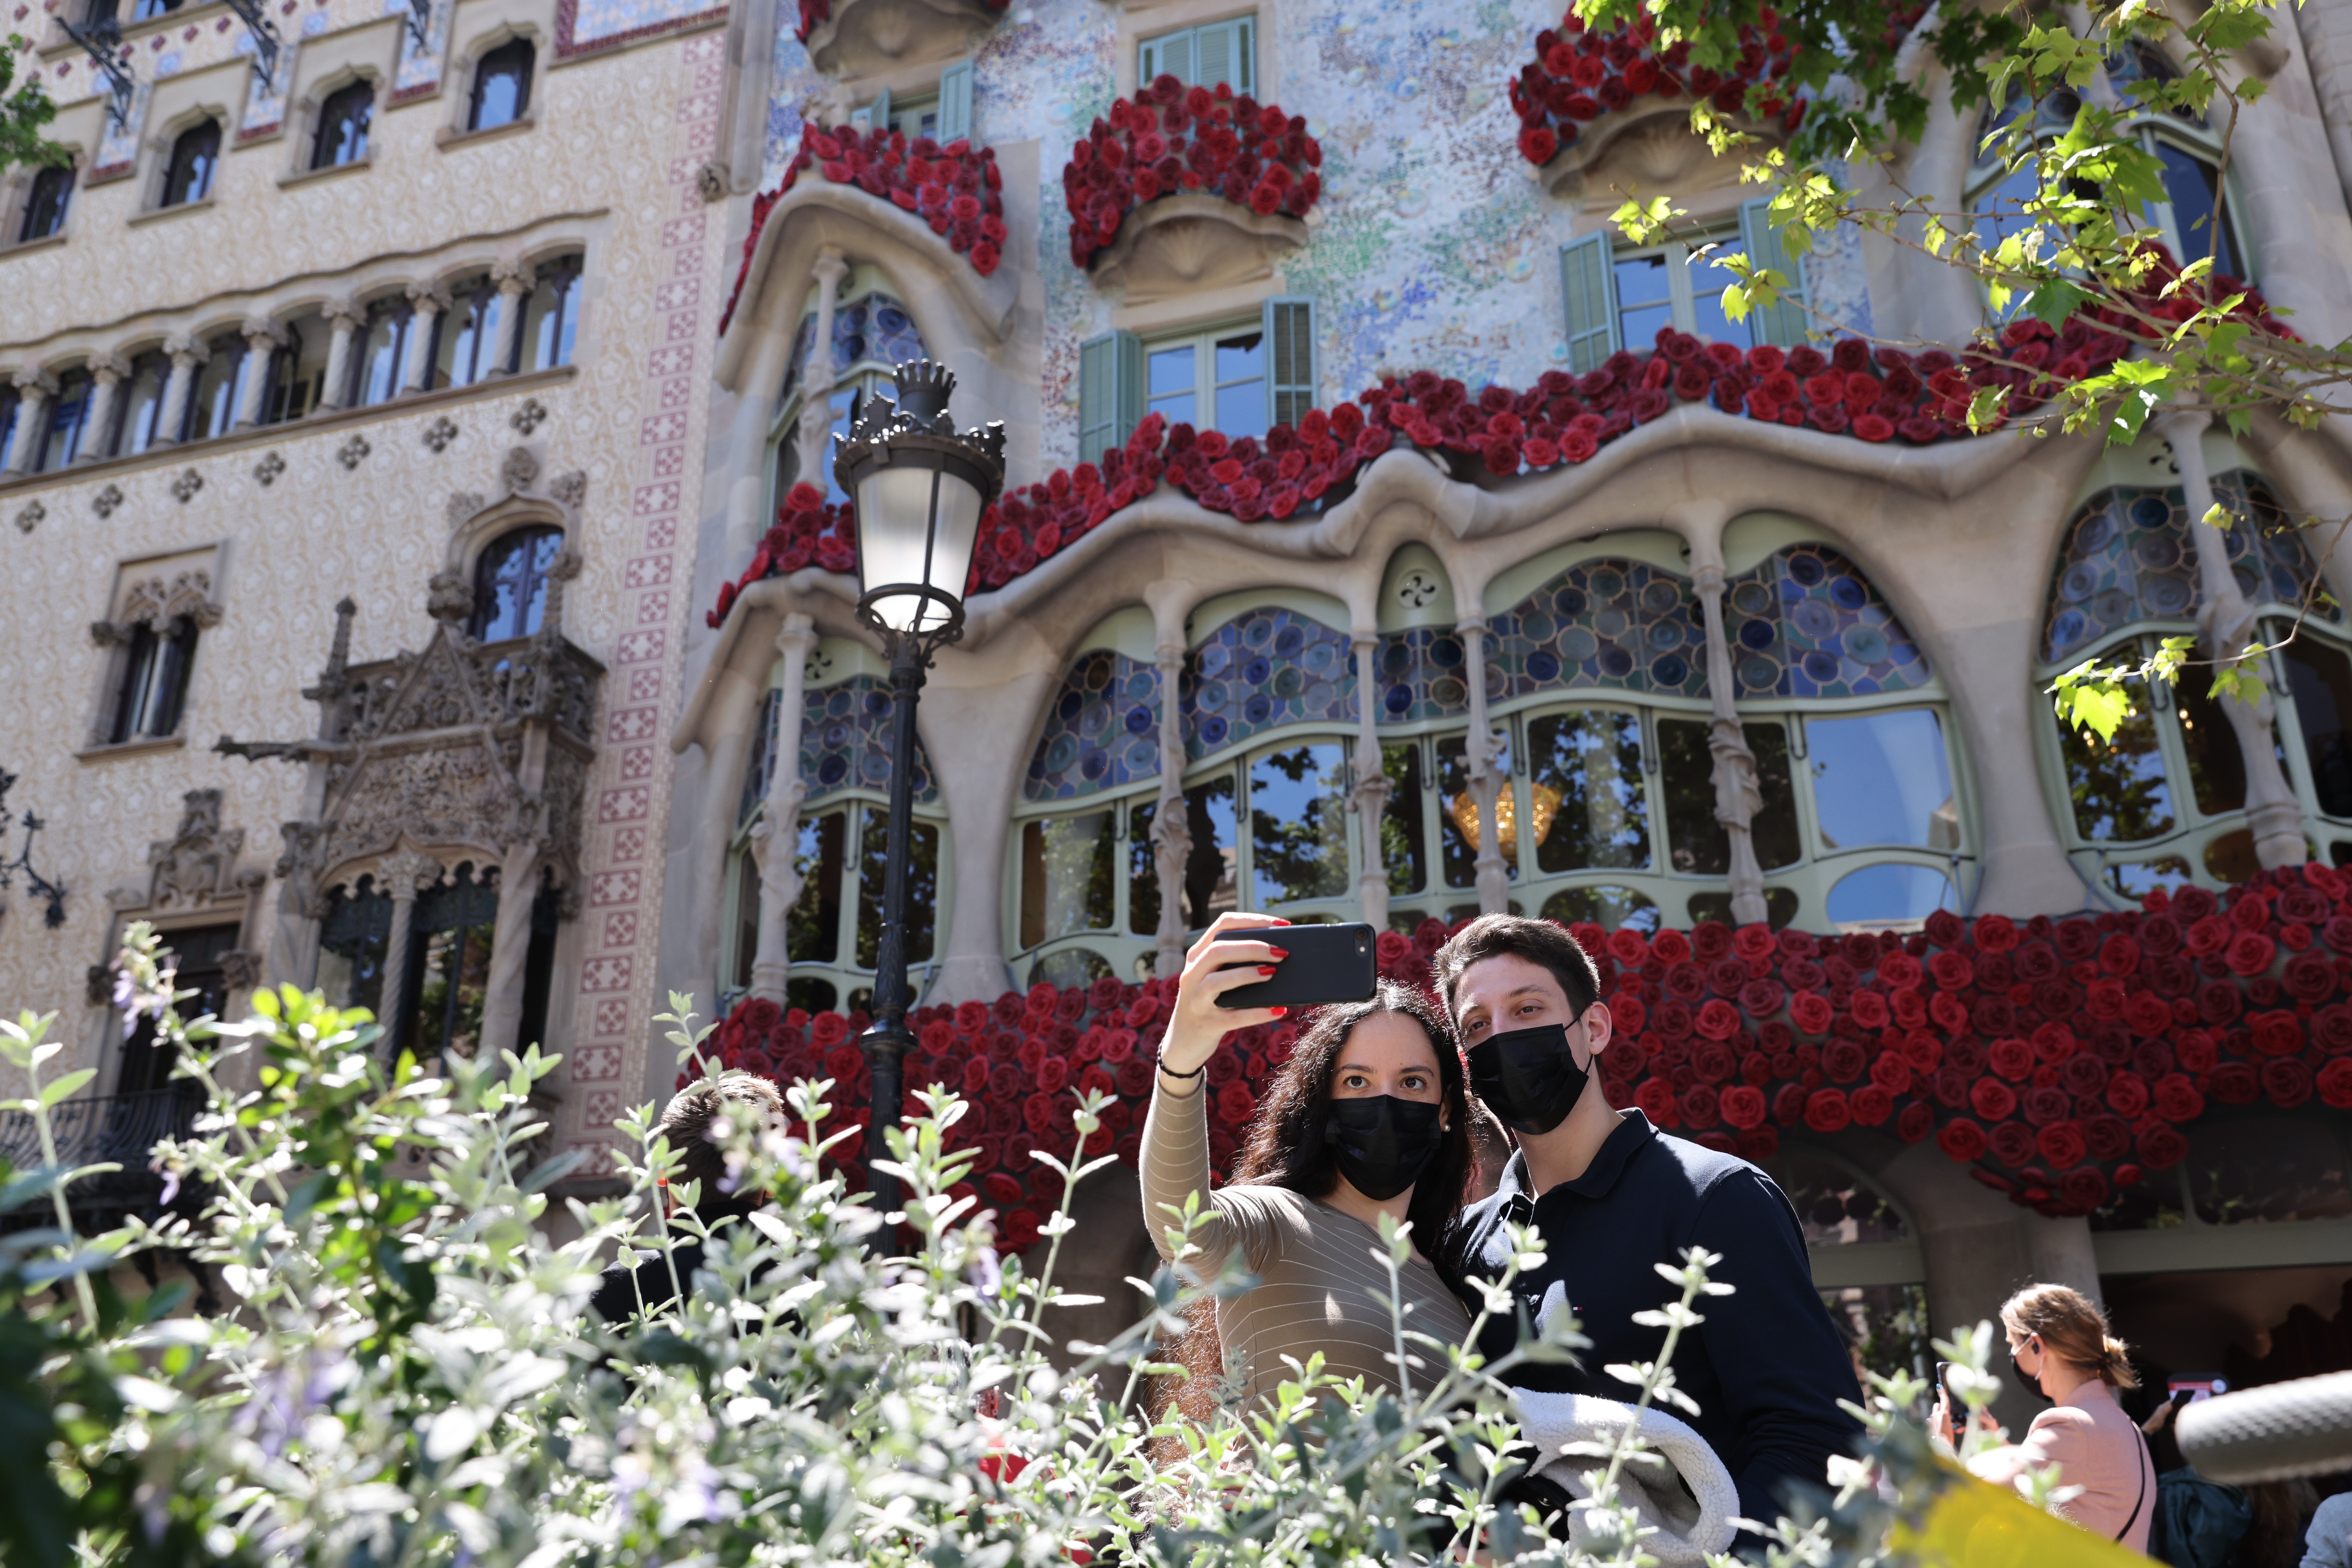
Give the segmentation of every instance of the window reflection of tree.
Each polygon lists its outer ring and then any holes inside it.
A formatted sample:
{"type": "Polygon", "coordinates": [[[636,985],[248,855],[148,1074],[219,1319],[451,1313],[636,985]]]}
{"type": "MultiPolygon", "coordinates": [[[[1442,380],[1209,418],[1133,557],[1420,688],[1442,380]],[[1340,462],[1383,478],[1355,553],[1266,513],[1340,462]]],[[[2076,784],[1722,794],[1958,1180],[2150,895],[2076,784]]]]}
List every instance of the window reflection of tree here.
{"type": "Polygon", "coordinates": [[[1335,743],[1300,745],[1262,754],[1251,763],[1251,819],[1255,896],[1259,905],[1339,896],[1348,892],[1348,854],[1343,749],[1335,743]]]}
{"type": "Polygon", "coordinates": [[[2087,840],[2128,842],[2154,837],[2173,830],[2176,816],[2152,714],[2137,706],[2128,711],[2109,742],[2103,745],[2061,725],[2065,769],[2077,831],[2087,840]]]}
{"type": "Polygon", "coordinates": [[[1108,810],[1033,820],[1024,825],[1020,944],[1025,949],[1076,932],[1110,929],[1114,919],[1112,815],[1108,810]]]}
{"type": "Polygon", "coordinates": [[[1232,773],[1223,773],[1188,787],[1185,796],[1191,847],[1185,868],[1184,889],[1185,919],[1194,931],[1212,923],[1218,914],[1237,907],[1235,819],[1235,781],[1232,773]]]}
{"type": "Polygon", "coordinates": [[[1391,788],[1381,822],[1381,851],[1391,893],[1412,894],[1420,891],[1427,877],[1427,852],[1423,797],[1422,744],[1416,741],[1383,745],[1383,770],[1391,788]]]}
{"type": "Polygon", "coordinates": [[[1640,717],[1624,711],[1593,710],[1545,715],[1528,725],[1528,746],[1535,782],[1558,792],[1560,799],[1549,832],[1537,846],[1538,867],[1545,871],[1647,868],[1651,858],[1646,798],[1643,785],[1640,717]]]}
{"type": "MultiPolygon", "coordinates": [[[[1658,723],[1666,822],[1674,869],[1688,874],[1726,875],[1729,868],[1729,840],[1717,816],[1709,723],[1698,720],[1662,719],[1658,723]]],[[[1786,729],[1776,721],[1744,724],[1743,737],[1755,758],[1761,805],[1751,819],[1751,842],[1759,865],[1766,871],[1795,864],[1803,854],[1793,794],[1786,729]]]]}
{"type": "Polygon", "coordinates": [[[1157,846],[1151,836],[1157,799],[1145,796],[1128,806],[1128,864],[1129,908],[1128,921],[1129,931],[1135,935],[1154,935],[1158,931],[1161,900],[1158,872],[1157,846]]]}
{"type": "MultiPolygon", "coordinates": [[[[939,830],[936,826],[919,819],[911,823],[906,959],[909,963],[927,962],[932,955],[938,889],[939,830]]],[[[888,865],[887,850],[887,811],[871,804],[864,808],[865,821],[861,850],[858,921],[856,946],[857,968],[876,968],[882,920],[881,902],[888,865]]]]}

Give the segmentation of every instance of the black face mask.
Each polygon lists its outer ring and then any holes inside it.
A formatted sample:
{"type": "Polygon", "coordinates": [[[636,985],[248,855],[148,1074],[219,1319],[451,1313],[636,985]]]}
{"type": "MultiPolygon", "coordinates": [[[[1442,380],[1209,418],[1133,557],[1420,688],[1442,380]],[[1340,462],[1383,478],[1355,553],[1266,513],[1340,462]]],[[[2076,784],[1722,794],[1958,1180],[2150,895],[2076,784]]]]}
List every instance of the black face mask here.
{"type": "Polygon", "coordinates": [[[1360,1194],[1375,1202],[1384,1202],[1412,1186],[1437,1153],[1444,1139],[1441,1105],[1385,1096],[1333,1100],[1328,1104],[1327,1136],[1339,1171],[1360,1194]]]}
{"type": "Polygon", "coordinates": [[[2042,1387],[2037,1376],[2028,1373],[2020,1362],[2016,1353],[2012,1352],[2010,1357],[2012,1369],[2023,1390],[2046,1404],[2053,1403],[2042,1387]]]}
{"type": "Polygon", "coordinates": [[[1507,1125],[1521,1134],[1539,1135],[1549,1132],[1564,1120],[1583,1092],[1591,1070],[1577,1065],[1564,1026],[1549,1025],[1490,1036],[1469,1048],[1466,1057],[1471,1084],[1475,1093],[1507,1125]]]}

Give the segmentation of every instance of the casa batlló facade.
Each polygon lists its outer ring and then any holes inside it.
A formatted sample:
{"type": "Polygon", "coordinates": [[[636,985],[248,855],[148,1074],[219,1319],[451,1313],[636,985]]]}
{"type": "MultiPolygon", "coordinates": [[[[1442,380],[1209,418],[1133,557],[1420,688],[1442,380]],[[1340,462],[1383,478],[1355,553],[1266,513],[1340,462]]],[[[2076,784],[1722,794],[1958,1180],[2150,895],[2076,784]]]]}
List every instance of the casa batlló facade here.
{"type": "MultiPolygon", "coordinates": [[[[524,19],[472,0],[448,13],[281,18],[292,63],[272,153],[242,29],[123,24],[148,74],[132,174],[69,38],[41,44],[88,153],[58,240],[1,258],[43,319],[0,353],[21,385],[1,506],[57,616],[22,623],[16,794],[48,821],[34,859],[76,890],[54,931],[16,894],[0,943],[20,994],[67,1009],[93,1063],[131,1058],[82,986],[126,918],[236,910],[222,977],[345,986],[429,1048],[542,1038],[563,1052],[560,1136],[592,1147],[680,1071],[645,1020],[673,990],[719,1017],[729,1060],[861,1083],[853,1039],[876,962],[890,698],[856,623],[856,530],[827,447],[906,358],[949,365],[960,419],[1005,424],[1009,489],[984,526],[965,637],[930,672],[914,812],[920,1082],[951,1079],[976,1098],[974,1183],[1017,1246],[1049,1205],[1034,1160],[1082,1086],[1118,1096],[1103,1150],[1131,1152],[1172,956],[1223,908],[1374,922],[1402,976],[1465,915],[1508,907],[1574,923],[1605,951],[1628,1047],[1610,1066],[1620,1101],[1768,1164],[1806,1219],[1821,1283],[1864,1355],[1902,1357],[2033,1276],[2096,1288],[2170,1372],[2280,1370],[2292,1311],[2333,1317],[2352,1267],[2332,871],[2352,847],[2352,565],[2288,520],[2352,512],[2338,436],[2161,418],[2135,447],[1968,434],[1961,413],[1988,372],[1950,353],[1987,316],[1966,278],[1858,233],[1783,257],[1737,173],[1687,133],[1688,102],[1779,80],[1787,46],[1763,30],[1728,78],[1631,37],[1590,37],[1549,8],[870,0],[524,19]],[[2273,626],[2308,600],[2312,620],[2267,670],[2268,715],[2164,691],[2100,750],[2062,735],[2039,691],[2058,670],[2177,633],[2273,626]],[[213,218],[165,216],[191,97],[146,38],[220,55],[221,178],[246,176],[267,243],[174,249],[237,273],[196,289],[166,267],[110,305],[69,299],[128,270],[72,266],[213,218]],[[79,373],[91,430],[148,405],[163,426],[227,400],[216,434],[49,460],[79,373]],[[463,130],[486,60],[525,37],[539,49],[529,130],[463,130]],[[196,652],[173,722],[118,741],[134,666],[179,639],[196,652]],[[1733,322],[1712,242],[1784,260],[1802,298],[1733,322]],[[1605,220],[1629,189],[1688,209],[1672,244],[1633,247],[1605,220]],[[337,95],[380,83],[361,172],[332,173],[337,95]],[[366,230],[404,202],[437,215],[446,261],[366,230]],[[542,301],[577,267],[569,358],[542,364],[542,301]],[[2224,536],[2196,523],[2215,499],[2256,522],[2224,536]]],[[[2259,288],[2259,328],[2346,337],[2352,23],[2315,7],[2242,65],[2268,82],[2221,168],[2210,128],[2167,115],[2141,126],[2170,174],[2150,222],[2259,288]]],[[[1940,108],[1900,175],[1995,232],[2021,192],[1976,153],[1982,122],[1940,108]]],[[[1150,1250],[1120,1167],[1081,1206],[1111,1308],[1150,1250]]],[[[2114,322],[2008,326],[2010,348],[2064,378],[2131,352],[2114,322]]],[[[1277,1033],[1229,1052],[1217,1122],[1229,1142],[1288,1043],[1277,1033]]],[[[2155,50],[2114,61],[2099,93],[2176,68],[2155,50]]],[[[1750,130],[1778,137],[1801,107],[1768,97],[1750,130]]]]}

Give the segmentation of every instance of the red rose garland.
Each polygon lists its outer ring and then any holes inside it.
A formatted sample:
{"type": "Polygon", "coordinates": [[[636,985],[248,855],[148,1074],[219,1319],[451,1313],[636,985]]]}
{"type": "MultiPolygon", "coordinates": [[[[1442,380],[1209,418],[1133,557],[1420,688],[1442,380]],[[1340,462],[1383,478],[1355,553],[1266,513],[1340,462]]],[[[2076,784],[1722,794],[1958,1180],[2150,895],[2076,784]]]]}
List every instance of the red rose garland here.
{"type": "MultiPolygon", "coordinates": [[[[1794,63],[1793,50],[1771,9],[1765,8],[1757,25],[1741,26],[1739,60],[1728,73],[1691,64],[1687,41],[1657,51],[1654,21],[1645,16],[1612,36],[1590,32],[1571,9],[1557,30],[1545,30],[1537,37],[1537,55],[1508,85],[1511,104],[1520,121],[1518,149],[1528,162],[1541,166],[1578,140],[1582,123],[1622,110],[1639,98],[1707,99],[1720,113],[1746,112],[1751,87],[1783,79],[1794,63]]],[[[1760,115],[1792,130],[1801,120],[1806,104],[1774,88],[1768,88],[1756,105],[1760,115]]]]}
{"type": "MultiPolygon", "coordinates": [[[[2189,1152],[2184,1131],[2212,1103],[2352,1106],[2352,879],[2315,864],[2262,874],[2221,900],[2201,889],[2149,895],[2141,911],[2026,921],[1938,914],[1916,936],[1830,936],[1706,922],[1686,932],[1571,928],[1595,958],[1620,1036],[1600,1061],[1610,1099],[1705,1144],[1759,1160],[1776,1152],[1782,1127],[1829,1135],[1853,1125],[1888,1129],[1908,1143],[1930,1140],[1987,1184],[2047,1215],[2084,1215],[2189,1152]]],[[[984,1004],[919,1009],[906,1082],[956,1086],[977,1103],[949,1142],[979,1152],[968,1190],[1000,1214],[1000,1237],[1024,1247],[1059,1198],[1059,1182],[1029,1152],[1071,1152],[1068,1114],[1089,1086],[1116,1096],[1088,1150],[1134,1162],[1168,1001],[1166,986],[1105,980],[1063,992],[1044,984],[984,1004]]],[[[769,1002],[743,1002],[713,1037],[716,1060],[777,1079],[835,1078],[845,1106],[860,1106],[870,1087],[854,1037],[864,1018],[783,1012],[769,1002]]],[[[1229,1170],[1272,1069],[1287,1059],[1297,1028],[1241,1031],[1209,1066],[1212,1159],[1229,1170]]],[[[1381,973],[1417,984],[1450,929],[1435,920],[1378,939],[1381,973]]],[[[865,1157],[862,1110],[842,1124],[859,1129],[840,1152],[853,1168],[865,1157]]]]}
{"type": "Polygon", "coordinates": [[[1161,196],[1192,192],[1218,195],[1263,216],[1283,213],[1303,217],[1319,195],[1320,149],[1302,120],[1244,95],[1236,98],[1228,85],[1186,88],[1176,77],[1163,73],[1134,98],[1118,100],[1075,146],[1063,175],[1073,263],[1083,268],[1114,240],[1126,214],[1161,196]]]}

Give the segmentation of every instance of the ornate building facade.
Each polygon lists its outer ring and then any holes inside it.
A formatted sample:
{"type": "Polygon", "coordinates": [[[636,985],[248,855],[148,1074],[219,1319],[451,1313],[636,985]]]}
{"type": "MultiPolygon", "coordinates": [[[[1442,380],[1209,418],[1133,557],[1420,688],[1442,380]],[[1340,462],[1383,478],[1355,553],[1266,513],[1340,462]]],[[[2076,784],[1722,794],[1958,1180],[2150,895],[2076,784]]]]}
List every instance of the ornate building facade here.
{"type": "MultiPolygon", "coordinates": [[[[1784,930],[1813,984],[1897,990],[1903,963],[1992,914],[2106,932],[2157,902],[2235,889],[2263,868],[2347,858],[2352,805],[2334,783],[2352,713],[2352,557],[2285,521],[2352,512],[2340,437],[2161,417],[2134,447],[1968,435],[1957,414],[1980,373],[1940,352],[1989,320],[1973,283],[1914,252],[1852,231],[1799,258],[1779,253],[1752,188],[1686,132],[1689,94],[1738,95],[1785,66],[1785,44],[1760,33],[1728,79],[1629,37],[1585,37],[1554,9],[1065,0],[812,0],[778,26],[766,159],[719,332],[688,661],[660,951],[664,984],[738,1010],[728,1047],[787,1075],[818,1060],[871,988],[888,696],[853,617],[855,537],[825,447],[897,360],[922,352],[955,371],[959,416],[1005,422],[1011,491],[984,525],[967,635],[940,658],[922,703],[915,951],[935,1039],[918,1066],[988,1087],[977,1183],[1000,1208],[1034,1207],[1020,1096],[1117,1078],[1171,956],[1221,908],[1372,921],[1406,941],[1471,911],[1512,908],[1636,936],[1651,1073],[1613,1085],[1683,1131],[1774,1160],[1859,1338],[1972,1320],[2028,1275],[2137,1291],[2202,1325],[2156,1345],[2177,1369],[2255,1340],[2297,1300],[2332,1313],[2352,1262],[2342,1115],[2294,1091],[2252,1096],[2328,1195],[2287,1203],[2229,1153],[2219,1108],[2181,1154],[2062,1200],[2013,1093],[2010,1166],[1955,1134],[1920,1066],[1916,1116],[1847,1110],[1806,1025],[1726,1002],[1721,1071],[1683,1060],[1705,974],[1673,1013],[1648,932],[1751,926],[1784,930]],[[2074,662],[2175,632],[2277,626],[2314,606],[2259,710],[2160,691],[2109,751],[2086,749],[2053,723],[2040,688],[2074,662]],[[1785,262],[1802,299],[1733,322],[1709,244],[1785,262]],[[1633,190],[1688,209],[1671,244],[1630,247],[1606,217],[1633,190]],[[1863,931],[1899,933],[1883,980],[1836,944],[1863,931]],[[1757,1122],[1721,1097],[1723,1073],[1761,1087],[1757,1122]],[[2198,523],[2217,497],[2255,522],[2224,536],[2198,523]],[[2237,1225],[2241,1188],[2269,1191],[2268,1227],[2237,1225]]],[[[2240,121],[2227,173],[2211,127],[2175,114],[2140,121],[2168,184],[2145,216],[2178,254],[2215,253],[2319,341],[2352,328],[2351,214],[2331,144],[2345,89],[2337,21],[2316,10],[2237,64],[2270,88],[2240,121]]],[[[1975,153],[1994,122],[1940,104],[1890,177],[1996,236],[2015,222],[2016,178],[1975,153]]],[[[2065,376],[2128,351],[2095,322],[2006,324],[2006,343],[2065,376]]],[[[1107,1296],[1148,1259],[1129,1191],[1090,1208],[1107,1296]]],[[[1909,1018],[1972,1074],[1990,1073],[1963,1010],[1909,1018]]],[[[2173,64],[2142,49],[2089,89],[2107,102],[2173,64]]],[[[2108,1143],[2134,1127],[2095,1095],[2056,1103],[2108,1143]]],[[[2130,1067],[2130,1036],[2105,1037],[2098,1077],[2130,1067]]],[[[2062,129],[2071,108],[2011,106],[2062,129]]]]}

